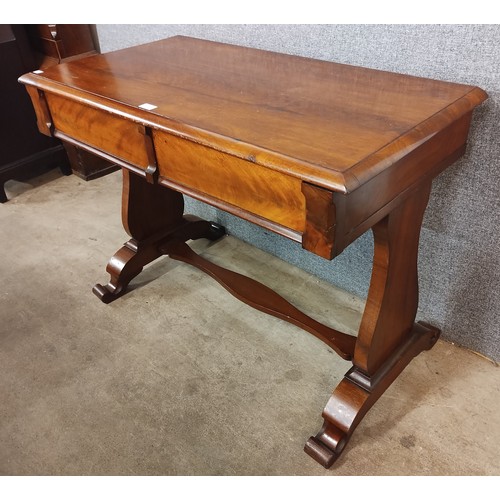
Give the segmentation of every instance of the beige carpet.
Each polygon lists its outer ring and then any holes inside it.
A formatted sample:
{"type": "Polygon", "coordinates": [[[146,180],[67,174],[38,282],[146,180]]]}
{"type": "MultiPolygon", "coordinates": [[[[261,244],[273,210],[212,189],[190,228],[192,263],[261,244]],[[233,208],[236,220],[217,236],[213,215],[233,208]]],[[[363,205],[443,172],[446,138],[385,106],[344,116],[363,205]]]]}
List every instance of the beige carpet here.
{"type": "MultiPolygon", "coordinates": [[[[166,258],[150,266],[134,281],[129,294],[106,306],[90,292],[95,282],[106,283],[105,263],[127,238],[120,223],[120,172],[88,183],[74,176],[62,177],[55,170],[29,184],[7,183],[9,202],[0,206],[0,229],[2,237],[0,308],[0,475],[497,475],[500,471],[500,372],[495,365],[469,351],[441,342],[415,360],[362,421],[340,461],[328,472],[303,453],[303,444],[322,424],[321,413],[330,393],[349,366],[315,338],[293,326],[260,313],[237,301],[212,279],[197,270],[166,258]]],[[[262,280],[314,316],[331,318],[331,324],[355,332],[364,305],[357,299],[230,236],[214,244],[198,241],[195,247],[216,262],[262,280]]]]}

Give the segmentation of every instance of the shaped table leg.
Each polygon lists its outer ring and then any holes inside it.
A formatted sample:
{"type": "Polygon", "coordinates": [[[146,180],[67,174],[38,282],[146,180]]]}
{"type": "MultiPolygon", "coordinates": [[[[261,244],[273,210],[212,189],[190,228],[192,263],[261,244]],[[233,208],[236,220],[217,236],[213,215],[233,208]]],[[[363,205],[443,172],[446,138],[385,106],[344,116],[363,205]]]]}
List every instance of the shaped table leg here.
{"type": "Polygon", "coordinates": [[[140,177],[123,168],[122,220],[125,230],[132,237],[112,256],[105,270],[110,274],[110,281],[107,285],[96,284],[93,288],[93,292],[105,303],[109,303],[124,294],[130,281],[140,273],[144,266],[163,255],[160,248],[173,239],[183,241],[190,239],[207,238],[211,240],[216,240],[225,234],[225,230],[222,226],[191,216],[183,216],[184,203],[182,194],[171,189],[155,184],[150,184],[140,177]]]}
{"type": "Polygon", "coordinates": [[[418,283],[417,264],[418,244],[422,220],[430,192],[430,184],[413,192],[404,202],[373,227],[375,245],[371,282],[354,352],[353,366],[333,392],[323,412],[324,424],[319,433],[306,442],[305,451],[326,468],[330,467],[342,452],[354,430],[367,412],[414,357],[424,350],[431,349],[439,336],[440,331],[430,325],[414,324],[418,303],[418,283]]]}

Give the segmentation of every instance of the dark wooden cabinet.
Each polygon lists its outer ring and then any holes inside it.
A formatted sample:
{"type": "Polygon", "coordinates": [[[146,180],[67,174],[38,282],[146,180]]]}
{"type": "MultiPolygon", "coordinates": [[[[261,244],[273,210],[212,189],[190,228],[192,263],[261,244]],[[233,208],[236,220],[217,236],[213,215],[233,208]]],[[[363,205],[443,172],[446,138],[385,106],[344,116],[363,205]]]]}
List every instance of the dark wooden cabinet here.
{"type": "Polygon", "coordinates": [[[0,202],[6,202],[7,198],[4,188],[5,181],[13,179],[23,180],[38,174],[50,168],[58,166],[67,174],[71,173],[66,153],[60,141],[39,134],[36,122],[36,118],[29,98],[23,86],[18,83],[18,78],[23,74],[38,67],[25,30],[22,25],[0,25],[0,98],[0,138],[0,202]]]}
{"type": "Polygon", "coordinates": [[[96,39],[94,36],[90,25],[82,24],[38,24],[36,25],[25,25],[28,36],[31,44],[38,55],[42,56],[42,60],[39,64],[40,67],[46,66],[89,55],[96,54],[98,50],[96,39]]]}
{"type": "Polygon", "coordinates": [[[73,145],[63,143],[59,140],[39,134],[33,109],[28,95],[18,79],[22,74],[39,69],[44,70],[57,64],[98,53],[98,47],[90,25],[0,25],[0,108],[0,202],[6,202],[7,198],[4,188],[4,183],[9,180],[24,180],[37,175],[51,168],[60,167],[63,173],[68,175],[73,173],[85,180],[93,179],[116,170],[117,166],[82,149],[73,145]]]}

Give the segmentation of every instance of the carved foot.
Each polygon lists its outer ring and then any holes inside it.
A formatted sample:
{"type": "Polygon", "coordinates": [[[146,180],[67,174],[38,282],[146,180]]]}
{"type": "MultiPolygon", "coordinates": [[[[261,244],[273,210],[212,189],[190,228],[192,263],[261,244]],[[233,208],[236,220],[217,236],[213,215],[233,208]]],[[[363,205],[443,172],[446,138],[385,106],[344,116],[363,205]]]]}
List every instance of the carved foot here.
{"type": "Polygon", "coordinates": [[[324,423],[322,428],[316,436],[310,438],[305,444],[304,451],[324,467],[330,468],[345,448],[353,432],[364,416],[413,358],[424,350],[429,350],[436,342],[439,337],[440,331],[436,328],[424,323],[417,323],[404,343],[397,349],[393,353],[386,362],[371,378],[355,367],[349,370],[334,391],[323,412],[324,423]]]}
{"type": "Polygon", "coordinates": [[[124,294],[131,280],[137,276],[142,271],[143,267],[163,255],[162,247],[173,241],[186,241],[190,239],[206,238],[212,241],[217,240],[225,234],[225,230],[223,226],[188,215],[184,217],[181,224],[161,234],[156,235],[140,242],[132,239],[116,252],[107,265],[106,270],[110,275],[110,282],[106,285],[96,284],[93,288],[93,293],[104,303],[110,303],[124,294]]]}
{"type": "Polygon", "coordinates": [[[318,434],[314,437],[310,437],[304,447],[304,451],[310,456],[324,467],[328,469],[333,465],[344,449],[350,437],[335,426],[325,422],[324,426],[318,434]]]}
{"type": "Polygon", "coordinates": [[[110,282],[106,285],[96,284],[93,288],[93,293],[104,303],[109,303],[124,294],[130,281],[140,273],[145,265],[161,255],[153,244],[141,248],[136,241],[132,239],[116,252],[107,265],[106,270],[111,275],[110,282]]]}

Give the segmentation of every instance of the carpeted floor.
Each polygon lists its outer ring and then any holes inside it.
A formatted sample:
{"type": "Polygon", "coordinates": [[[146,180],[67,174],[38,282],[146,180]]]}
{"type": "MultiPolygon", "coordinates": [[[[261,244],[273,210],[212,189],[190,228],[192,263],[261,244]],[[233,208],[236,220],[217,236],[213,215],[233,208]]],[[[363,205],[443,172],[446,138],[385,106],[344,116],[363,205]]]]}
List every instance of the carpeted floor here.
{"type": "MultiPolygon", "coordinates": [[[[63,177],[55,170],[26,184],[10,181],[6,187],[10,201],[0,206],[0,228],[2,239],[0,306],[0,475],[499,475],[500,469],[500,370],[488,360],[443,341],[413,361],[364,419],[338,463],[328,472],[302,452],[304,443],[322,424],[321,413],[331,391],[349,367],[326,346],[300,329],[254,310],[236,300],[208,276],[184,264],[166,258],[149,266],[135,281],[128,294],[109,305],[102,304],[90,291],[95,282],[107,283],[106,262],[127,238],[120,221],[120,172],[86,183],[74,176],[63,177]]],[[[357,299],[229,235],[213,245],[199,240],[193,245],[212,260],[265,282],[315,317],[331,316],[333,325],[355,333],[364,303],[357,299]]]]}

